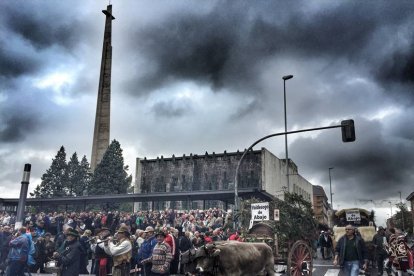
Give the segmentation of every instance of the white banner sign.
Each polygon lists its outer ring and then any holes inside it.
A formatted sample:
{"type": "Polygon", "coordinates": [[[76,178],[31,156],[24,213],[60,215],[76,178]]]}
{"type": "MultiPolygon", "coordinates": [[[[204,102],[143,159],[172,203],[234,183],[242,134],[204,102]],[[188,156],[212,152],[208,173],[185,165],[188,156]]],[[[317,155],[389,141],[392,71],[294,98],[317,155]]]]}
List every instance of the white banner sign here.
{"type": "Polygon", "coordinates": [[[268,202],[265,202],[261,203],[255,203],[251,204],[251,208],[252,218],[253,221],[258,221],[269,220],[269,204],[268,202]]]}
{"type": "Polygon", "coordinates": [[[359,210],[349,210],[347,211],[346,212],[346,220],[349,221],[359,221],[361,220],[360,215],[360,214],[359,210]]]}

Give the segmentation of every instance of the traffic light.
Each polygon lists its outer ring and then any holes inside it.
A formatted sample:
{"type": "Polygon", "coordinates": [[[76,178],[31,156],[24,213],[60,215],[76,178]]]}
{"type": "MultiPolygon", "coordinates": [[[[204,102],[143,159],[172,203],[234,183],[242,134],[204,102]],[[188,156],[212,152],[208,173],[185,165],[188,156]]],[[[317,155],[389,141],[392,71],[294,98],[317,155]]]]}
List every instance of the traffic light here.
{"type": "Polygon", "coordinates": [[[345,142],[351,142],[355,141],[355,133],[354,120],[350,119],[351,120],[345,120],[341,122],[342,141],[345,142]]]}

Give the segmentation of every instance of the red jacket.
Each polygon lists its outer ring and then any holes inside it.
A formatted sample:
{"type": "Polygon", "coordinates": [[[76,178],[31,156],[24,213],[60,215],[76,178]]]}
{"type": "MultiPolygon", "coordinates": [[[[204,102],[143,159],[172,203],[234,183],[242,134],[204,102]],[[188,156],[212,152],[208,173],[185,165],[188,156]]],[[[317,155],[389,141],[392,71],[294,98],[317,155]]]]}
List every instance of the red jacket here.
{"type": "Polygon", "coordinates": [[[168,244],[170,246],[172,255],[174,256],[175,251],[176,247],[175,240],[172,235],[173,234],[167,234],[166,239],[165,237],[164,242],[168,244]]]}

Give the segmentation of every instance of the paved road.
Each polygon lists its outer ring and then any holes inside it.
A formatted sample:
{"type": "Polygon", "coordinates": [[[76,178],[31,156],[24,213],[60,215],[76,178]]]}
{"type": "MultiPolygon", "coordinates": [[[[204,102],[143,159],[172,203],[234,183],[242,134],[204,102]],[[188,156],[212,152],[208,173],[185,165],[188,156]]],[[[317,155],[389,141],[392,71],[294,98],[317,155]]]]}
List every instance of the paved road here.
{"type": "MultiPolygon", "coordinates": [[[[327,260],[323,260],[319,252],[318,253],[318,258],[314,259],[312,276],[342,276],[341,269],[337,266],[333,266],[333,260],[331,259],[327,260]]],[[[370,275],[375,276],[377,276],[377,269],[375,268],[369,268],[370,275]]],[[[279,276],[286,276],[286,274],[284,273],[280,273],[280,272],[276,274],[279,276]]],[[[280,271],[284,268],[281,267],[277,267],[276,265],[276,271],[280,271]]],[[[384,272],[383,276],[384,276],[388,275],[384,272]]],[[[364,275],[361,272],[360,275],[364,275]]]]}

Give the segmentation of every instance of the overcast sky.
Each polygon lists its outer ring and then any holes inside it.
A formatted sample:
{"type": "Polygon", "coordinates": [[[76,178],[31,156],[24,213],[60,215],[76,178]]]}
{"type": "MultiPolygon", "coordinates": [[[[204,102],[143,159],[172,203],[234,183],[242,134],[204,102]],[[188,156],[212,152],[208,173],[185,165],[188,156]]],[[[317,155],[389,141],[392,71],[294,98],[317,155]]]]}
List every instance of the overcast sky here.
{"type": "MultiPolygon", "coordinates": [[[[332,166],[332,187],[334,208],[341,208],[357,206],[377,210],[377,216],[382,219],[390,214],[392,205],[387,201],[398,202],[400,190],[403,200],[413,191],[414,175],[414,1],[140,1],[113,1],[113,36],[111,138],[120,141],[130,173],[135,174],[135,158],[165,156],[243,150],[256,140],[268,134],[284,131],[283,94],[283,75],[293,74],[294,78],[286,82],[288,130],[334,125],[351,118],[355,120],[357,140],[353,143],[342,143],[340,128],[289,136],[289,157],[297,164],[300,174],[314,184],[323,186],[329,198],[328,168],[332,166]]],[[[24,163],[33,164],[29,191],[35,188],[62,144],[66,148],[67,160],[75,151],[81,157],[85,154],[90,162],[105,17],[101,11],[107,7],[108,1],[19,1],[6,0],[0,2],[0,196],[18,198],[24,163]]],[[[284,158],[284,137],[271,139],[261,144],[280,158],[284,158]]]]}

